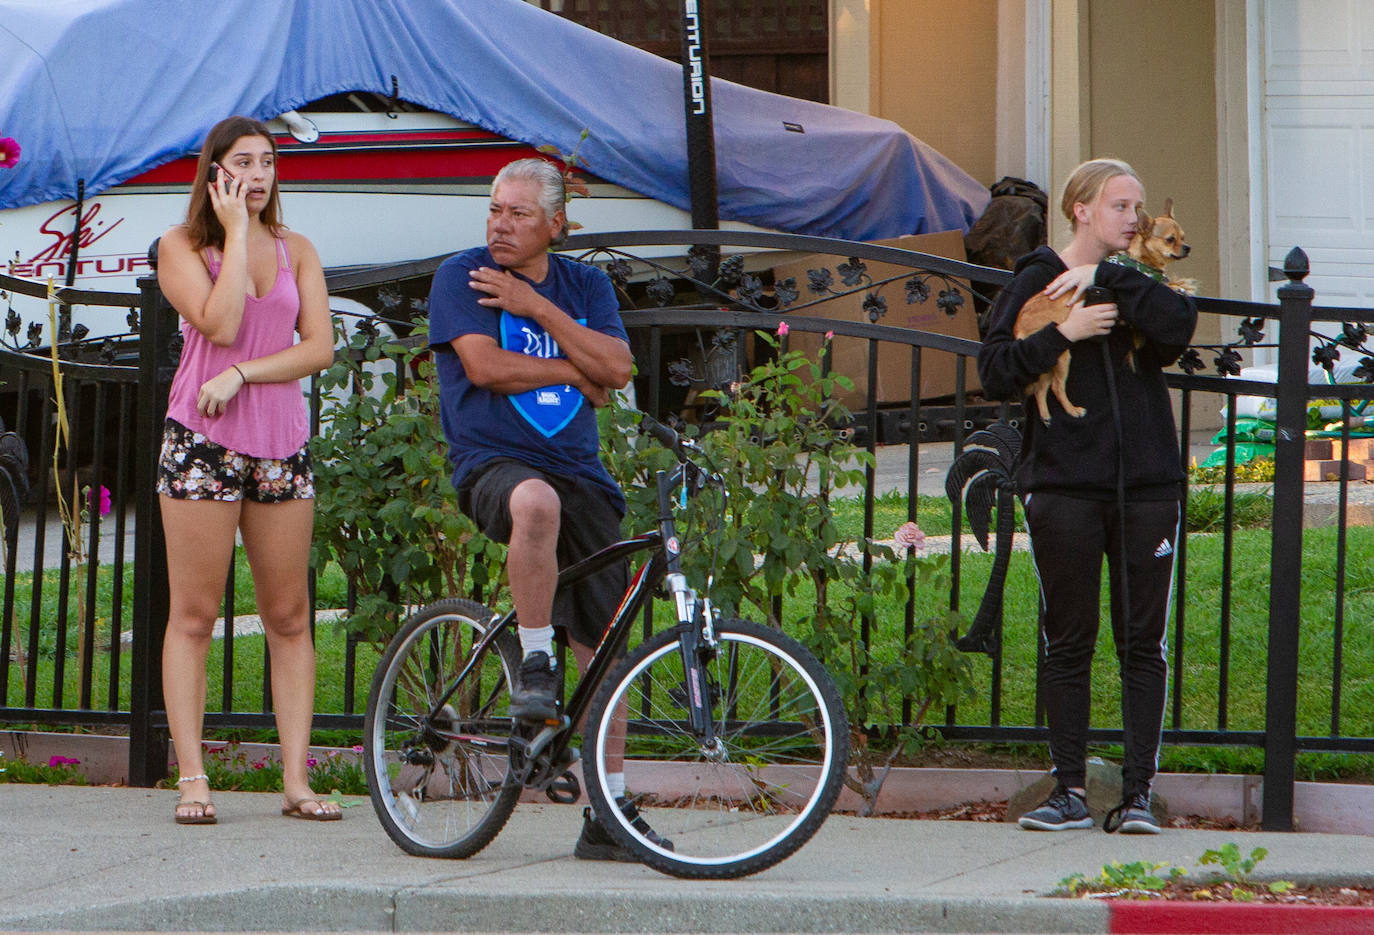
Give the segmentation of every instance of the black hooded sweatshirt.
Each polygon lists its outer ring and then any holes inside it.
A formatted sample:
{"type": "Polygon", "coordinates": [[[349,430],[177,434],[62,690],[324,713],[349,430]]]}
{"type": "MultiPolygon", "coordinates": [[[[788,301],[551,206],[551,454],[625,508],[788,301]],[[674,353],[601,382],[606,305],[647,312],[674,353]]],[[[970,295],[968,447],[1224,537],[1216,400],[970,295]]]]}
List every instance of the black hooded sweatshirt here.
{"type": "MultiPolygon", "coordinates": [[[[1117,441],[1100,340],[1070,342],[1053,323],[1022,340],[1014,337],[1015,318],[1024,303],[1067,269],[1058,254],[1046,245],[1019,259],[1013,280],[999,294],[988,316],[988,329],[976,361],[984,392],[992,399],[1024,399],[1023,446],[1015,477],[1021,496],[1043,491],[1096,500],[1116,499],[1117,441]],[[1026,389],[1042,374],[1050,371],[1065,349],[1073,350],[1066,386],[1069,400],[1088,411],[1079,419],[1066,414],[1052,394],[1048,397],[1052,424],[1044,426],[1026,389]]],[[[1171,400],[1162,369],[1175,361],[1190,342],[1197,319],[1193,300],[1133,269],[1105,261],[1098,264],[1094,282],[1113,291],[1121,318],[1144,337],[1144,346],[1137,351],[1135,371],[1124,360],[1132,345],[1131,330],[1119,324],[1106,338],[1120,404],[1127,499],[1132,501],[1178,499],[1184,476],[1171,400]]]]}

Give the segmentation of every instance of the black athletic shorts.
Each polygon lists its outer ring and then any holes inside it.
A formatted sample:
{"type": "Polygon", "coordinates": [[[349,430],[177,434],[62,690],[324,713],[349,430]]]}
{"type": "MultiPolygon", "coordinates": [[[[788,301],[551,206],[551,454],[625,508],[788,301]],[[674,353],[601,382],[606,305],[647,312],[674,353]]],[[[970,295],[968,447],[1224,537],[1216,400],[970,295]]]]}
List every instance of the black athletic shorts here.
{"type": "MultiPolygon", "coordinates": [[[[515,487],[528,479],[539,479],[549,484],[561,499],[560,530],[557,552],[559,568],[564,568],[619,540],[622,513],[600,487],[539,470],[522,462],[498,457],[469,472],[458,489],[459,508],[475,521],[484,534],[497,541],[508,542],[511,533],[510,496],[515,487]]],[[[553,625],[566,628],[571,639],[586,646],[596,646],[629,586],[629,561],[622,561],[576,584],[556,596],[552,616],[553,625]]]]}

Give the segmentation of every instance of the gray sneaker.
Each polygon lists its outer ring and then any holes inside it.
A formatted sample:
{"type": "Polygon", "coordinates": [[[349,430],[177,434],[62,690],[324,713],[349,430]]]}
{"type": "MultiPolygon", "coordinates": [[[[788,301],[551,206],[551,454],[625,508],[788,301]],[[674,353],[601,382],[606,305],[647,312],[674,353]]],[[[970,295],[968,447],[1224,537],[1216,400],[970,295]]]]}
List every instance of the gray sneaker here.
{"type": "Polygon", "coordinates": [[[1029,830],[1050,831],[1091,828],[1095,824],[1088,810],[1084,796],[1067,788],[1061,784],[1056,788],[1041,806],[1021,816],[1018,823],[1021,828],[1029,830]]]}
{"type": "Polygon", "coordinates": [[[1119,831],[1123,833],[1144,834],[1161,834],[1161,826],[1151,811],[1149,792],[1128,796],[1121,806],[1119,831]]]}

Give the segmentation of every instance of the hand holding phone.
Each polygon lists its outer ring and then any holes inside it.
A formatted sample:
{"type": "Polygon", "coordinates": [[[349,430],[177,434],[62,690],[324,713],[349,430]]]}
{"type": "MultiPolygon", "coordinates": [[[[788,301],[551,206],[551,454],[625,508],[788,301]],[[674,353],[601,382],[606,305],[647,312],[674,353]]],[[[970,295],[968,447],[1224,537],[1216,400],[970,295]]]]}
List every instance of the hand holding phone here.
{"type": "Polygon", "coordinates": [[[1115,304],[1116,296],[1112,290],[1102,286],[1092,285],[1085,288],[1081,300],[1082,304],[1086,306],[1105,304],[1115,304]]]}
{"type": "MultiPolygon", "coordinates": [[[[1099,285],[1090,285],[1084,289],[1080,303],[1085,307],[1098,305],[1115,304],[1116,296],[1113,290],[1099,285]]],[[[1105,332],[1088,339],[1095,341],[1101,341],[1106,338],[1105,332]]],[[[1120,325],[1120,321],[1118,317],[1110,327],[1114,328],[1120,325]]]]}

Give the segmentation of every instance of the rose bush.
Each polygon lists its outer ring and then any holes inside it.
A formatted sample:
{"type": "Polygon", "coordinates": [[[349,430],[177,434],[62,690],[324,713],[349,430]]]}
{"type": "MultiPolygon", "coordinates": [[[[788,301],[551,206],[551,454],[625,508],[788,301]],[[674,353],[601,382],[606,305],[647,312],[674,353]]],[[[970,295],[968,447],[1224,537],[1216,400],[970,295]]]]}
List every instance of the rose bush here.
{"type": "MultiPolygon", "coordinates": [[[[765,360],[727,390],[705,393],[716,412],[710,431],[697,437],[705,457],[724,478],[724,492],[705,491],[681,520],[685,573],[726,614],[762,619],[805,642],[829,668],[846,701],[859,779],[852,784],[872,808],[888,766],[918,737],[927,712],[962,700],[971,694],[971,666],[949,637],[960,625],[956,612],[920,618],[900,611],[914,588],[949,593],[948,558],[917,555],[923,536],[912,522],[900,530],[899,551],[875,541],[852,542],[842,535],[829,502],[834,494],[859,493],[872,456],[852,442],[851,416],[836,397],[852,385],[803,353],[781,346],[788,329],[779,326],[777,335],[757,334],[765,360]],[[871,742],[877,725],[903,725],[879,750],[871,742]]],[[[438,416],[438,390],[424,345],[382,344],[359,335],[348,358],[337,363],[321,380],[329,403],[313,448],[318,476],[315,562],[336,561],[357,587],[357,607],[344,624],[358,637],[382,643],[393,633],[403,605],[450,595],[473,595],[487,604],[502,604],[504,547],[485,538],[456,508],[438,416]],[[365,365],[390,358],[400,368],[377,379],[365,365]]],[[[603,460],[627,496],[626,534],[640,532],[656,525],[654,472],[672,466],[673,454],[635,429],[639,414],[615,402],[600,411],[603,460]]]]}

